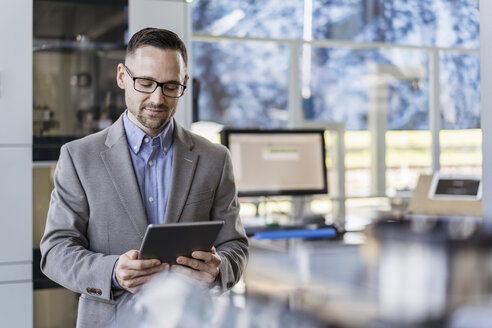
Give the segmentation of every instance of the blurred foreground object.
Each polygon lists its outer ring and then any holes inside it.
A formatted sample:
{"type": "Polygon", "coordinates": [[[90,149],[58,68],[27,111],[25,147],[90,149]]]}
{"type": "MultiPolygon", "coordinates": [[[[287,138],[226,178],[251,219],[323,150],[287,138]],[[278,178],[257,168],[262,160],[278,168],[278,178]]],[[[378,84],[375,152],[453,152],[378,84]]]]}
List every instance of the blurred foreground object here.
{"type": "Polygon", "coordinates": [[[142,288],[140,292],[120,310],[115,326],[124,328],[135,327],[145,328],[150,327],[176,328],[199,327],[204,328],[208,327],[212,328],[219,327],[229,328],[240,327],[296,328],[301,327],[311,328],[324,327],[315,320],[300,312],[288,311],[284,305],[272,299],[258,297],[254,296],[248,297],[245,308],[233,307],[227,297],[214,295],[213,291],[202,287],[198,285],[187,277],[176,273],[168,273],[159,275],[142,288]]]}
{"type": "MultiPolygon", "coordinates": [[[[400,221],[385,221],[377,222],[369,228],[367,241],[364,246],[368,283],[378,303],[379,321],[383,324],[393,327],[452,327],[454,322],[471,311],[463,312],[460,308],[479,306],[490,303],[492,292],[492,224],[479,218],[463,217],[423,217],[412,216],[400,221]]],[[[483,327],[479,324],[466,327],[483,327]]]]}
{"type": "Polygon", "coordinates": [[[251,240],[250,259],[245,275],[246,289],[283,298],[290,308],[307,312],[319,319],[328,327],[353,328],[428,328],[475,328],[490,327],[492,322],[492,222],[478,217],[410,216],[406,215],[400,220],[379,220],[369,226],[363,239],[364,243],[352,244],[348,238],[351,233],[346,233],[341,240],[295,240],[295,242],[274,240],[251,240]]]}

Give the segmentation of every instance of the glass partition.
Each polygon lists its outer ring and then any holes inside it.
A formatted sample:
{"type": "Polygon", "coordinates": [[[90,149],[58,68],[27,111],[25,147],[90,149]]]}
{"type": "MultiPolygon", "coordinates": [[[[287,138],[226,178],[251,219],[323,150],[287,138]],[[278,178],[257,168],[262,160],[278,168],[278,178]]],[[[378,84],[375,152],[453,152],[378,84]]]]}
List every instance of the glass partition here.
{"type": "Polygon", "coordinates": [[[67,141],[98,131],[110,125],[125,110],[124,95],[116,84],[116,65],[124,59],[125,51],[125,35],[127,28],[126,3],[115,1],[103,1],[99,3],[47,1],[34,1],[33,36],[33,132],[34,141],[33,156],[34,161],[57,159],[59,146],[67,141]]]}

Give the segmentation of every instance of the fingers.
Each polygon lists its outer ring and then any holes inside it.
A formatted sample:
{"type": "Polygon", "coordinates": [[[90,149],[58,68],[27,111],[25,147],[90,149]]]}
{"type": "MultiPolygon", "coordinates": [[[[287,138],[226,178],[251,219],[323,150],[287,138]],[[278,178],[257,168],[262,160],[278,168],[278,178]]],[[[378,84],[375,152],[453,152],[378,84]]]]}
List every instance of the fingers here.
{"type": "Polygon", "coordinates": [[[120,256],[115,271],[116,280],[121,287],[133,293],[139,290],[141,286],[149,280],[155,273],[168,270],[170,266],[166,263],[160,263],[160,261],[155,259],[145,260],[138,260],[138,251],[132,250],[120,256]]]}
{"type": "Polygon", "coordinates": [[[126,253],[120,256],[118,264],[122,266],[124,269],[133,270],[137,270],[139,271],[144,270],[151,269],[161,264],[159,260],[155,259],[138,260],[138,251],[134,250],[131,250],[126,253]]]}
{"type": "Polygon", "coordinates": [[[191,268],[198,271],[203,271],[207,272],[211,274],[218,274],[218,267],[221,262],[219,255],[203,252],[195,252],[192,254],[193,258],[189,258],[181,256],[177,258],[177,263],[191,268]]]}
{"type": "Polygon", "coordinates": [[[125,253],[125,254],[128,258],[133,259],[137,259],[138,257],[138,253],[140,253],[136,250],[131,250],[125,253]]]}
{"type": "Polygon", "coordinates": [[[144,283],[145,284],[152,276],[150,275],[146,275],[148,276],[141,276],[134,279],[128,280],[123,280],[120,284],[121,287],[131,292],[131,293],[135,293],[139,290],[140,290],[144,283]]]}
{"type": "Polygon", "coordinates": [[[215,248],[211,248],[211,252],[196,251],[192,253],[192,258],[183,257],[183,256],[177,258],[178,265],[172,266],[171,271],[178,272],[186,274],[195,279],[209,284],[213,282],[219,273],[219,266],[221,262],[220,257],[216,253],[215,248]]]}
{"type": "Polygon", "coordinates": [[[119,262],[116,268],[116,274],[117,278],[121,278],[123,280],[130,280],[136,278],[140,276],[144,276],[151,275],[157,272],[163,271],[164,270],[169,266],[167,263],[163,263],[159,265],[149,268],[139,270],[128,268],[123,262],[121,265],[119,262]]]}
{"type": "Polygon", "coordinates": [[[169,264],[163,263],[156,267],[154,271],[148,274],[140,274],[134,275],[135,271],[131,271],[125,270],[120,270],[116,271],[116,277],[121,287],[133,293],[139,290],[148,280],[152,278],[154,273],[159,272],[164,272],[169,270],[169,264]]]}
{"type": "Polygon", "coordinates": [[[202,262],[192,259],[185,257],[178,257],[176,261],[178,264],[189,267],[195,270],[200,271],[200,268],[202,268],[202,270],[205,266],[206,265],[202,262]]]}
{"type": "Polygon", "coordinates": [[[192,253],[192,256],[193,258],[201,260],[205,262],[216,262],[220,263],[220,257],[217,256],[214,247],[213,249],[214,253],[210,252],[196,251],[192,253]]]}
{"type": "Polygon", "coordinates": [[[209,285],[215,280],[215,276],[213,276],[206,272],[202,271],[198,271],[185,266],[179,265],[173,265],[170,269],[171,272],[185,275],[185,276],[190,278],[194,280],[204,287],[208,286],[209,285]]]}

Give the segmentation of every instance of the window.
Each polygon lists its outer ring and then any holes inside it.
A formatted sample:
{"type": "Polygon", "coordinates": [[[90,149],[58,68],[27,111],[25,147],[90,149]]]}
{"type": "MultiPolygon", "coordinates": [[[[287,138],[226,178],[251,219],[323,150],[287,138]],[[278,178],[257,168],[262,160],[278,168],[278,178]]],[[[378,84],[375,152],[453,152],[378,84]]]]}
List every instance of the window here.
{"type": "Polygon", "coordinates": [[[294,0],[263,0],[237,1],[233,2],[226,0],[194,0],[192,6],[193,33],[197,34],[217,36],[227,36],[243,38],[288,39],[298,39],[302,38],[303,25],[303,10],[304,6],[302,1],[294,0]]]}
{"type": "Polygon", "coordinates": [[[477,0],[318,0],[306,0],[306,2],[313,1],[313,35],[315,40],[345,40],[360,43],[385,43],[408,46],[477,49],[479,45],[479,13],[477,0]]]}
{"type": "Polygon", "coordinates": [[[447,172],[481,172],[481,158],[479,52],[479,17],[478,0],[342,0],[252,1],[234,4],[224,1],[196,0],[193,4],[194,52],[194,75],[202,81],[199,106],[200,118],[240,127],[246,126],[271,128],[281,126],[300,127],[307,122],[344,122],[345,130],[346,197],[391,196],[414,189],[419,174],[441,169],[447,172]]]}
{"type": "Polygon", "coordinates": [[[198,105],[198,120],[213,121],[221,124],[239,127],[261,127],[265,128],[286,127],[288,118],[287,110],[289,49],[285,45],[269,42],[242,42],[222,41],[218,42],[193,42],[193,56],[194,76],[200,80],[200,94],[198,105]]]}
{"type": "Polygon", "coordinates": [[[441,130],[439,134],[440,144],[440,161],[441,171],[446,173],[467,174],[482,174],[481,165],[482,161],[481,150],[482,145],[480,125],[480,61],[479,54],[471,53],[443,52],[440,57],[440,62],[441,118],[441,130]]]}

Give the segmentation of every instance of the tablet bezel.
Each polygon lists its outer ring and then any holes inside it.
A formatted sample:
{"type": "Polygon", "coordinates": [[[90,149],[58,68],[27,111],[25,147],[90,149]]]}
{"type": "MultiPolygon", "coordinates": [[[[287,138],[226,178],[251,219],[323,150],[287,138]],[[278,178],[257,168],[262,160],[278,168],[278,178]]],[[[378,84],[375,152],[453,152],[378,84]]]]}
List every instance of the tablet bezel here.
{"type": "Polygon", "coordinates": [[[139,250],[139,259],[158,259],[164,263],[175,264],[176,258],[180,256],[191,257],[192,251],[210,251],[220,231],[224,225],[224,221],[197,221],[192,222],[165,224],[152,224],[148,225],[139,250]]]}

